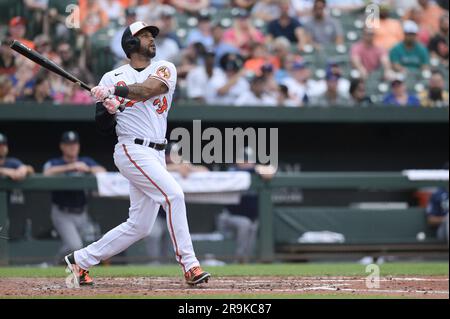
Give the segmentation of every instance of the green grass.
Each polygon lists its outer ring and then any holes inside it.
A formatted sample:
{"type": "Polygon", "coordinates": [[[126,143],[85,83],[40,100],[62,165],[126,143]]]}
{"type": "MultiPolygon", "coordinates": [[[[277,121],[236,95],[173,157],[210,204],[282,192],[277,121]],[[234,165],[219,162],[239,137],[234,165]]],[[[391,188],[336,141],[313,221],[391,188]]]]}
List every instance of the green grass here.
{"type": "Polygon", "coordinates": [[[180,295],[176,296],[172,295],[162,295],[152,296],[146,295],[142,296],[130,295],[106,295],[84,296],[81,295],[77,296],[2,296],[1,295],[0,299],[179,299],[183,300],[194,299],[415,299],[410,297],[375,295],[336,294],[253,294],[255,295],[249,294],[198,294],[194,295],[180,295]]]}
{"type": "MultiPolygon", "coordinates": [[[[204,267],[214,276],[323,276],[366,276],[365,266],[354,263],[309,263],[307,264],[266,264],[244,265],[230,265],[218,267],[204,267]]],[[[181,268],[175,265],[153,266],[131,266],[114,266],[106,267],[102,266],[91,268],[91,274],[95,277],[149,277],[156,276],[167,277],[182,276],[181,268]]],[[[396,276],[403,275],[408,276],[441,275],[448,275],[449,271],[449,267],[448,263],[442,262],[428,262],[424,263],[387,263],[380,266],[380,276],[396,276]]],[[[29,267],[0,267],[0,277],[63,277],[67,276],[62,267],[41,268],[29,267]]]]}

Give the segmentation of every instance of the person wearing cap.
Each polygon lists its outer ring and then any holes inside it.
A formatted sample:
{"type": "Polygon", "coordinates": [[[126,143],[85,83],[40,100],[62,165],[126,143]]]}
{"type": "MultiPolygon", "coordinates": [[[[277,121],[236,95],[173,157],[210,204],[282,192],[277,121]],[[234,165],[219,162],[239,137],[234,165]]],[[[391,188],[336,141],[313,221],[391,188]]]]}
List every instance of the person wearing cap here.
{"type": "Polygon", "coordinates": [[[250,90],[242,93],[236,100],[234,104],[236,106],[277,106],[276,92],[269,92],[266,78],[261,76],[255,76],[250,83],[250,90]]]}
{"type": "Polygon", "coordinates": [[[335,73],[330,70],[326,72],[326,91],[321,95],[316,98],[312,99],[309,106],[321,107],[350,106],[348,102],[348,96],[349,92],[348,90],[344,93],[339,90],[339,80],[341,79],[341,75],[339,73],[335,73]]]}
{"type": "Polygon", "coordinates": [[[439,28],[439,32],[434,35],[431,39],[429,43],[428,48],[431,54],[431,57],[439,60],[441,64],[448,68],[449,64],[449,16],[448,12],[441,16],[440,21],[439,28]]]}
{"type": "Polygon", "coordinates": [[[96,101],[96,125],[103,134],[115,134],[118,139],[113,155],[115,164],[123,176],[129,180],[130,206],[128,219],[105,234],[97,241],[83,248],[66,255],[64,259],[75,280],[84,285],[92,284],[93,280],[89,275],[89,270],[100,262],[120,253],[150,233],[161,205],[167,213],[167,226],[172,239],[174,255],[183,271],[186,284],[193,285],[207,283],[211,275],[202,269],[195,253],[189,230],[184,193],[182,188],[167,170],[163,151],[168,146],[166,137],[169,112],[171,110],[178,78],[177,69],[173,63],[165,60],[153,61],[160,48],[155,43],[161,29],[154,25],[148,25],[142,21],[137,21],[126,28],[121,39],[123,49],[129,59],[129,63],[105,73],[97,86],[90,90],[96,101]]]}
{"type": "MultiPolygon", "coordinates": [[[[62,241],[62,246],[57,254],[57,258],[61,258],[64,254],[83,247],[83,242],[82,231],[89,222],[87,206],[87,195],[85,191],[54,191],[51,195],[51,218],[54,226],[62,241]]],[[[80,139],[78,133],[74,131],[65,131],[61,137],[59,147],[62,154],[61,156],[49,159],[44,165],[43,170],[44,176],[55,176],[59,175],[72,176],[81,176],[89,174],[94,174],[107,171],[91,157],[84,156],[80,156],[80,139]]]]}
{"type": "MultiPolygon", "coordinates": [[[[234,238],[236,242],[234,258],[236,263],[246,263],[250,261],[253,254],[257,237],[257,233],[259,225],[258,219],[259,215],[258,196],[255,191],[250,190],[242,195],[238,204],[234,205],[227,205],[223,211],[217,217],[216,223],[218,231],[224,234],[225,236],[234,238]]],[[[276,169],[270,165],[262,165],[257,163],[255,150],[252,147],[248,146],[242,150],[238,150],[236,164],[229,166],[227,171],[234,172],[246,172],[259,175],[264,180],[271,180],[276,173],[276,169]]]]}
{"type": "Polygon", "coordinates": [[[213,24],[212,29],[213,44],[212,49],[215,54],[215,65],[220,68],[220,60],[224,55],[228,53],[239,54],[239,49],[235,46],[231,44],[224,41],[223,36],[226,28],[222,23],[218,22],[213,24]]]}
{"type": "Polygon", "coordinates": [[[26,32],[26,26],[27,26],[25,18],[24,18],[20,16],[15,16],[9,21],[9,25],[8,32],[12,39],[20,41],[28,47],[32,49],[35,49],[35,45],[32,41],[25,38],[26,32]]]}
{"type": "Polygon", "coordinates": [[[410,94],[407,90],[407,88],[404,82],[403,76],[399,76],[393,80],[392,79],[391,86],[391,91],[383,99],[383,104],[390,106],[403,106],[416,107],[420,106],[420,102],[418,98],[414,94],[410,94]]]}
{"type": "Polygon", "coordinates": [[[404,36],[404,40],[393,47],[390,51],[389,55],[394,71],[406,74],[407,70],[417,71],[423,69],[427,69],[429,66],[429,54],[427,48],[425,47],[417,41],[417,37],[418,27],[416,23],[410,20],[408,20],[403,23],[404,36]]]}
{"type": "Polygon", "coordinates": [[[370,74],[379,69],[382,68],[384,72],[384,77],[387,78],[391,71],[391,67],[387,50],[381,47],[375,46],[374,39],[375,34],[374,29],[366,27],[363,32],[362,39],[352,45],[350,55],[352,65],[359,71],[361,78],[366,79],[368,78],[370,74]]]}
{"type": "MultiPolygon", "coordinates": [[[[79,16],[79,20],[81,23],[81,30],[84,35],[90,36],[101,29],[107,26],[109,22],[108,14],[103,10],[98,0],[79,0],[79,10],[74,10],[71,14],[78,12],[79,16]]],[[[75,19],[73,16],[72,19],[75,19]]],[[[70,20],[75,21],[77,20],[70,20]]]]}
{"type": "Polygon", "coordinates": [[[234,54],[225,54],[220,61],[220,66],[221,70],[213,75],[205,92],[205,99],[207,104],[227,106],[233,105],[238,97],[245,92],[250,90],[249,84],[245,76],[247,71],[243,67],[243,60],[242,56],[234,54]]]}
{"type": "Polygon", "coordinates": [[[178,38],[176,35],[175,30],[177,21],[175,17],[176,11],[173,7],[165,6],[162,11],[159,20],[156,21],[155,24],[160,30],[158,35],[155,39],[155,43],[158,50],[156,50],[156,54],[152,61],[158,61],[163,60],[170,61],[174,63],[178,63],[180,58],[180,46],[178,38]]]}
{"type": "Polygon", "coordinates": [[[23,162],[16,158],[12,157],[8,157],[9,152],[8,141],[7,136],[0,132],[0,177],[6,177],[11,179],[14,181],[19,181],[23,180],[28,176],[34,173],[33,167],[29,165],[25,165],[23,162]]]}
{"type": "Polygon", "coordinates": [[[311,71],[307,63],[303,61],[299,60],[295,60],[290,68],[288,77],[282,80],[282,84],[287,87],[290,98],[296,101],[298,106],[303,106],[308,104],[310,100],[324,93],[326,89],[319,82],[311,78],[311,71]]]}

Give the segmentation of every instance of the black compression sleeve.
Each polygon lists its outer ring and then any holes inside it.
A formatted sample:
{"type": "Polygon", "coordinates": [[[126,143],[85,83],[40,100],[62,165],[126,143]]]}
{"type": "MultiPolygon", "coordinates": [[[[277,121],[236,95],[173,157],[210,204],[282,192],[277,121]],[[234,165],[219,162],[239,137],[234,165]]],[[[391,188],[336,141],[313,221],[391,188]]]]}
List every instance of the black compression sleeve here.
{"type": "Polygon", "coordinates": [[[129,90],[128,86],[115,86],[115,90],[114,95],[125,98],[127,98],[128,94],[129,94],[129,90]]]}
{"type": "Polygon", "coordinates": [[[106,108],[103,106],[102,102],[97,102],[96,105],[96,111],[95,118],[96,124],[101,133],[105,135],[109,135],[114,134],[114,131],[116,123],[115,115],[113,115],[107,112],[106,108]]]}

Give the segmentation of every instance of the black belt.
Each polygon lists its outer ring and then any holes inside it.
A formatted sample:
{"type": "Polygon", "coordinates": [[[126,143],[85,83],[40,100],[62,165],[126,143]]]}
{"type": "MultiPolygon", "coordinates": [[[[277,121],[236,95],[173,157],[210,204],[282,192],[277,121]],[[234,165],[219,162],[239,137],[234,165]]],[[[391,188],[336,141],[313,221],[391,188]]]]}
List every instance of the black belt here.
{"type": "MultiPolygon", "coordinates": [[[[152,148],[159,151],[162,151],[166,149],[167,144],[159,144],[152,142],[151,141],[148,145],[148,147],[152,148]]],[[[144,145],[144,140],[137,138],[134,141],[135,144],[144,145]]]]}

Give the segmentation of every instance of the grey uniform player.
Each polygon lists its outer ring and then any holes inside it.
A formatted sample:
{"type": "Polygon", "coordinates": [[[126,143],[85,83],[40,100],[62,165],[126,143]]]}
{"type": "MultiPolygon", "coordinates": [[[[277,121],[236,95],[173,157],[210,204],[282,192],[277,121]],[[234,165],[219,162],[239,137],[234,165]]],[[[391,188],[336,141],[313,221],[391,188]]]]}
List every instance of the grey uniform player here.
{"type": "Polygon", "coordinates": [[[76,276],[80,284],[92,280],[87,273],[90,267],[121,252],[137,241],[147,236],[150,232],[157,216],[158,211],[161,205],[167,213],[167,225],[173,245],[177,261],[181,265],[187,284],[194,285],[208,281],[210,274],[202,270],[195,255],[188,227],[183,190],[166,169],[165,156],[167,119],[176,85],[177,75],[175,66],[167,61],[150,62],[156,51],[154,38],[159,34],[159,28],[140,22],[135,22],[125,29],[122,39],[122,47],[130,59],[130,63],[105,74],[97,87],[93,88],[91,92],[97,100],[96,121],[103,131],[116,131],[118,139],[114,152],[114,161],[119,170],[130,182],[130,207],[128,220],[107,233],[98,241],[65,257],[68,267],[76,276]]]}

